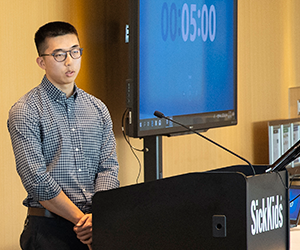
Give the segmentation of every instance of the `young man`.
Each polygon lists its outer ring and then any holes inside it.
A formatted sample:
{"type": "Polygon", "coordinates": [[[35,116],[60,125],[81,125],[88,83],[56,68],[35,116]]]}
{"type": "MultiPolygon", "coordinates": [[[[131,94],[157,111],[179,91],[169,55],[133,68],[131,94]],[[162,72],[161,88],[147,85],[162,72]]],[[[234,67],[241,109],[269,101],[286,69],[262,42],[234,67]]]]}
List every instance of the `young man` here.
{"type": "Polygon", "coordinates": [[[51,22],[41,27],[35,34],[35,41],[39,56],[36,60],[37,64],[45,71],[45,75],[40,84],[25,95],[12,107],[9,113],[8,126],[16,161],[17,171],[28,194],[23,203],[28,209],[28,214],[20,241],[22,249],[78,250],[91,248],[92,240],[92,217],[91,213],[92,197],[95,192],[119,187],[118,174],[118,164],[116,154],[116,145],[110,115],[105,105],[98,99],[88,94],[76,86],[75,81],[80,69],[82,50],[80,46],[77,31],[72,25],[64,22],[51,22]]]}

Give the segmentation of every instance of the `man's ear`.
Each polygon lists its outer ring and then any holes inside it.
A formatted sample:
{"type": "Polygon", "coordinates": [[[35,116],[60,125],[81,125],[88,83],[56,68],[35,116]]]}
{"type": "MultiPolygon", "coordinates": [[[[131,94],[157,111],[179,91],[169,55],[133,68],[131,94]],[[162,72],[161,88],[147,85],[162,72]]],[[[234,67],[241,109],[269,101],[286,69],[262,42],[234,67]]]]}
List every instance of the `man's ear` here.
{"type": "Polygon", "coordinates": [[[44,58],[42,57],[38,57],[36,60],[37,63],[39,67],[45,70],[46,66],[45,65],[44,58]]]}

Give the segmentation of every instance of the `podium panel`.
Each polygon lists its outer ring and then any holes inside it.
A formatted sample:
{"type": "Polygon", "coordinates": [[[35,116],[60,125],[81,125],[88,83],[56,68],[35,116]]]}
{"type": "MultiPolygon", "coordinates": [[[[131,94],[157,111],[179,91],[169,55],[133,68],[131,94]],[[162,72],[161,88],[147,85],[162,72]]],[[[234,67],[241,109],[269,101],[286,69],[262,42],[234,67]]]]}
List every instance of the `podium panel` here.
{"type": "Polygon", "coordinates": [[[247,166],[235,166],[207,172],[187,174],[102,192],[97,192],[93,198],[93,250],[102,249],[165,249],[240,249],[273,249],[289,249],[289,194],[286,188],[288,184],[288,175],[286,171],[264,174],[265,166],[255,166],[256,172],[261,173],[254,176],[249,174],[247,166]]]}

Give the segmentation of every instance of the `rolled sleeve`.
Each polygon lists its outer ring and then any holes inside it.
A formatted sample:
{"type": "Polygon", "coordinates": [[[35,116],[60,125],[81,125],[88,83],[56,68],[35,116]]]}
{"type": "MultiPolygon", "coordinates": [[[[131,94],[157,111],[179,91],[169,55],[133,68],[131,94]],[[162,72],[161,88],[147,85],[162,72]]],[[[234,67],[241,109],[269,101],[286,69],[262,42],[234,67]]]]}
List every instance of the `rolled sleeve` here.
{"type": "Polygon", "coordinates": [[[36,202],[51,199],[55,197],[60,193],[61,189],[60,187],[47,171],[47,167],[42,152],[41,141],[38,120],[34,110],[27,105],[19,103],[12,107],[9,114],[8,127],[11,137],[12,144],[16,162],[17,171],[28,194],[28,199],[36,201],[36,202]]]}

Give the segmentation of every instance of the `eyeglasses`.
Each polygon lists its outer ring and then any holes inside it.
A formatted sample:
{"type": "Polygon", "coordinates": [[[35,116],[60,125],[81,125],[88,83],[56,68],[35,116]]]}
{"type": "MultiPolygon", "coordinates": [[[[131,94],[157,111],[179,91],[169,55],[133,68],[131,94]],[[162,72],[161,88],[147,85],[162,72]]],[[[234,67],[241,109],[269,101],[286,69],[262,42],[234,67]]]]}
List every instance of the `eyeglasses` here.
{"type": "Polygon", "coordinates": [[[68,51],[58,51],[51,54],[43,54],[40,56],[53,56],[53,57],[57,62],[61,62],[65,61],[67,57],[67,53],[69,53],[72,58],[75,59],[79,59],[82,55],[83,48],[75,48],[68,51]]]}

